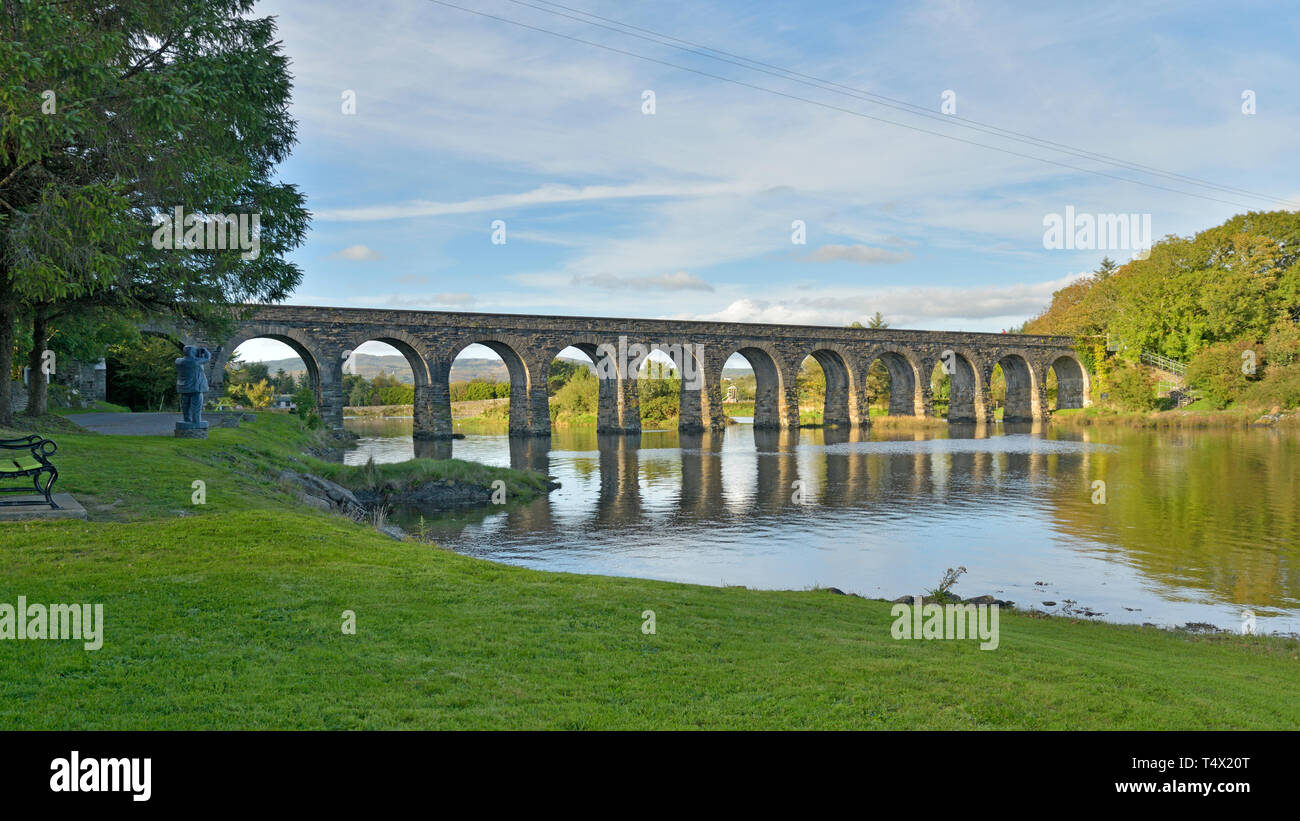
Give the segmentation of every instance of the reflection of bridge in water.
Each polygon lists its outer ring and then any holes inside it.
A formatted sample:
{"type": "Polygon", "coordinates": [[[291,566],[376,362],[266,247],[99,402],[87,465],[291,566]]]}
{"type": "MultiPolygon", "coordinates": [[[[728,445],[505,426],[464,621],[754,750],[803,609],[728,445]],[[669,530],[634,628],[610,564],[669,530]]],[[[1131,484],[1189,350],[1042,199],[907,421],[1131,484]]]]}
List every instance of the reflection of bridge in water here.
{"type": "MultiPolygon", "coordinates": [[[[947,439],[935,439],[932,433],[901,433],[891,438],[871,437],[870,431],[856,429],[803,431],[804,447],[796,447],[802,433],[792,430],[753,430],[755,449],[724,449],[726,433],[676,434],[676,447],[641,447],[640,438],[614,434],[597,435],[597,453],[565,456],[576,464],[582,480],[596,488],[588,517],[592,526],[603,529],[669,519],[676,525],[703,525],[722,519],[753,521],[756,527],[798,510],[866,508],[910,516],[923,506],[967,506],[1033,503],[1025,494],[1026,485],[1088,475],[1088,448],[1062,449],[1039,437],[1045,427],[1040,423],[1003,425],[1001,433],[1036,435],[988,438],[989,425],[952,425],[947,439]],[[660,496],[656,504],[646,504],[645,486],[654,485],[660,496]],[[665,510],[662,494],[677,489],[675,501],[665,510]],[[1006,448],[1008,441],[1025,443],[1025,447],[1006,448]]],[[[554,532],[552,499],[544,497],[526,505],[506,507],[503,526],[507,532],[554,532]]],[[[553,474],[550,437],[509,437],[510,467],[553,474]]],[[[415,441],[416,457],[449,458],[455,455],[456,441],[415,441]]]]}
{"type": "MultiPolygon", "coordinates": [[[[549,438],[481,437],[450,443],[442,454],[547,471],[564,483],[558,492],[531,502],[437,519],[432,538],[469,555],[548,569],[785,589],[824,584],[889,598],[935,582],[944,568],[967,565],[984,580],[960,592],[990,593],[1033,606],[1042,601],[1078,601],[1116,620],[1175,625],[1190,621],[1235,626],[1241,607],[1250,607],[1286,632],[1300,630],[1300,517],[1293,502],[1300,490],[1300,441],[1271,431],[1156,432],[1123,428],[1066,428],[1036,425],[950,426],[945,431],[833,430],[761,431],[737,424],[718,434],[647,433],[640,437],[561,431],[549,438]],[[1097,502],[1095,481],[1106,482],[1105,504],[1097,502]]],[[[398,458],[409,456],[411,440],[402,436],[398,458]]]]}

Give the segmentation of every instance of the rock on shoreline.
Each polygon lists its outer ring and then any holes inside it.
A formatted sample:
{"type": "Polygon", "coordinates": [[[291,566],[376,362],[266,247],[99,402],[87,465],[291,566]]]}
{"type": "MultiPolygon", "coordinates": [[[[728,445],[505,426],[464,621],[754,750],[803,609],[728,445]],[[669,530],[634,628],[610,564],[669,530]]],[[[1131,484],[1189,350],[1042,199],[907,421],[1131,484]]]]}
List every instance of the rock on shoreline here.
{"type": "Polygon", "coordinates": [[[461,483],[450,480],[433,480],[400,490],[358,490],[355,495],[364,505],[393,504],[415,504],[433,510],[446,510],[490,504],[493,491],[490,487],[461,483]]]}
{"type": "Polygon", "coordinates": [[[310,474],[300,474],[287,469],[280,472],[278,477],[280,481],[294,488],[299,499],[310,506],[329,512],[337,512],[355,519],[365,518],[368,510],[352,491],[332,481],[310,474]]]}

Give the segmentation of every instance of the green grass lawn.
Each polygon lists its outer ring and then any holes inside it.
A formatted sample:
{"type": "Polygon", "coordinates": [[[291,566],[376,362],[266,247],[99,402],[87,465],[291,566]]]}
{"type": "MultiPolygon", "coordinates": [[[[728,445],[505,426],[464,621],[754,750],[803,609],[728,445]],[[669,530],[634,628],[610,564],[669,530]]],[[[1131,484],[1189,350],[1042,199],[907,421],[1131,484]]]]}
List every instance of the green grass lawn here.
{"type": "Polygon", "coordinates": [[[89,407],[81,408],[52,408],[51,412],[55,414],[67,416],[88,413],[123,413],[130,412],[130,408],[99,400],[92,403],[89,407]]]}
{"type": "Polygon", "coordinates": [[[467,558],[427,544],[394,541],[361,524],[296,507],[269,476],[312,439],[293,417],[266,415],[238,429],[213,429],[209,441],[59,433],[61,486],[88,503],[93,522],[0,523],[0,602],[102,602],[106,624],[102,649],[90,653],[73,641],[0,641],[0,729],[234,728],[1295,728],[1300,726],[1300,641],[1173,632],[1003,612],[999,649],[981,652],[976,642],[892,640],[890,604],[818,592],[767,592],[533,571],[467,558]],[[190,504],[194,479],[206,481],[207,505],[190,504]],[[342,634],[342,611],[355,611],[357,633],[342,634]],[[655,611],[657,634],[642,634],[644,610],[655,611]]]}

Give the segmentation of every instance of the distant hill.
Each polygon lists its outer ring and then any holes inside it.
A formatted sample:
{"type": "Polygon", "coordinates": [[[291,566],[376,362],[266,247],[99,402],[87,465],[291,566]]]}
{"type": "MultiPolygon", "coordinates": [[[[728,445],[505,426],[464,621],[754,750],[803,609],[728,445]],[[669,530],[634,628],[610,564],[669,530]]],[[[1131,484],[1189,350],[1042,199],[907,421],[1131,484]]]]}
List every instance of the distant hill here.
{"type": "Polygon", "coordinates": [[[509,376],[507,367],[504,362],[498,360],[476,359],[461,359],[453,362],[450,373],[449,382],[465,382],[478,380],[490,382],[501,382],[508,381],[509,376]]]}
{"type": "MultiPolygon", "coordinates": [[[[398,355],[376,355],[360,353],[353,355],[354,372],[370,380],[381,373],[386,373],[405,383],[413,383],[410,369],[405,357],[398,355]]],[[[455,382],[479,380],[493,382],[503,382],[508,380],[508,371],[503,361],[484,359],[458,359],[453,364],[450,374],[450,381],[455,382]]],[[[273,377],[281,368],[287,373],[295,376],[305,371],[305,365],[299,357],[264,361],[273,377]]],[[[590,366],[587,361],[560,357],[560,359],[577,362],[590,366]]]]}

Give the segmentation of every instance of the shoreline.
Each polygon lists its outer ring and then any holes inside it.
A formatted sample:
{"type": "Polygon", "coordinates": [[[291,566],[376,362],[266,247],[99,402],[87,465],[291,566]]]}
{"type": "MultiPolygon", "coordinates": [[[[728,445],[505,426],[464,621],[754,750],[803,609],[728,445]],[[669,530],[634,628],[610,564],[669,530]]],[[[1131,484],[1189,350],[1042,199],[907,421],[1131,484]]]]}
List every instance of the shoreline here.
{"type": "Polygon", "coordinates": [[[1098,407],[1053,412],[1052,423],[1068,427],[1109,426],[1123,426],[1145,428],[1290,428],[1300,426],[1300,410],[1273,412],[1256,409],[1229,408],[1221,410],[1174,410],[1142,412],[1138,411],[1123,411],[1098,407]]]}

